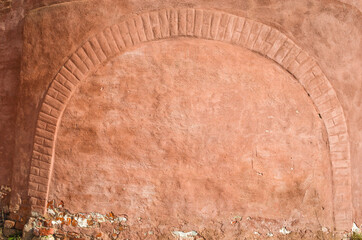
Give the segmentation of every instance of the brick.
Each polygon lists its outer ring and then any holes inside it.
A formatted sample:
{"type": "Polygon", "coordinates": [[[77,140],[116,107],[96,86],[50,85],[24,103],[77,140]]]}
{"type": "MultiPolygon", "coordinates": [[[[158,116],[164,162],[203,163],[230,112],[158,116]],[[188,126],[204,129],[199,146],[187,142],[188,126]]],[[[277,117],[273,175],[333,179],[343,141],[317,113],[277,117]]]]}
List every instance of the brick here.
{"type": "Polygon", "coordinates": [[[194,34],[194,30],[195,16],[195,9],[187,9],[186,24],[186,35],[191,36],[195,35],[194,34]]]}
{"type": "Polygon", "coordinates": [[[218,32],[222,14],[218,12],[214,12],[212,16],[211,26],[210,33],[211,39],[216,39],[217,37],[218,32]]]}
{"type": "Polygon", "coordinates": [[[102,63],[107,60],[107,58],[100,45],[97,38],[94,36],[92,37],[91,37],[89,41],[90,45],[90,46],[95,54],[97,58],[99,63],[94,65],[98,65],[100,63],[102,63]]]}
{"type": "Polygon", "coordinates": [[[237,21],[237,17],[233,15],[230,15],[229,20],[228,18],[228,23],[226,27],[224,39],[224,41],[229,42],[231,42],[234,31],[234,27],[235,27],[237,21]]]}
{"type": "Polygon", "coordinates": [[[114,25],[111,27],[111,31],[116,43],[118,48],[121,50],[121,49],[125,49],[126,47],[125,43],[124,42],[123,37],[121,35],[118,25],[114,25]]]}
{"type": "Polygon", "coordinates": [[[46,114],[41,112],[40,114],[39,112],[39,120],[38,118],[37,126],[42,129],[45,129],[41,127],[42,120],[43,121],[47,123],[51,123],[49,124],[56,125],[57,123],[57,121],[58,119],[54,117],[49,115],[50,114],[46,114]]]}
{"type": "MultiPolygon", "coordinates": [[[[46,129],[47,124],[44,120],[43,122],[41,119],[37,121],[37,127],[41,129],[46,129]]],[[[49,113],[51,110],[50,108],[50,110],[49,113]]],[[[42,112],[42,109],[41,110],[42,112]]]]}
{"type": "MultiPolygon", "coordinates": [[[[50,106],[46,104],[42,104],[40,111],[46,114],[50,114],[51,111],[53,107],[50,106]]],[[[38,126],[44,129],[45,127],[45,125],[41,126],[43,125],[40,125],[38,126]]]]}
{"type": "Polygon", "coordinates": [[[76,80],[80,80],[83,79],[84,75],[83,74],[71,59],[68,59],[64,66],[66,66],[64,67],[78,79],[76,80]]]}
{"type": "Polygon", "coordinates": [[[101,32],[97,34],[96,37],[98,40],[98,42],[103,52],[106,56],[108,59],[111,55],[112,57],[115,53],[111,48],[108,42],[108,40],[104,34],[104,32],[101,32]]]}
{"type": "Polygon", "coordinates": [[[120,50],[117,45],[116,41],[113,36],[111,29],[111,27],[110,29],[109,27],[104,30],[104,35],[106,38],[109,45],[110,50],[111,48],[112,55],[114,55],[120,52],[120,50]]]}
{"type": "Polygon", "coordinates": [[[35,136],[34,138],[34,142],[41,145],[43,144],[45,139],[44,138],[39,136],[35,136]]]}
{"type": "Polygon", "coordinates": [[[52,160],[52,155],[50,155],[42,154],[39,160],[45,162],[45,163],[49,163],[50,164],[52,160]]]}
{"type": "Polygon", "coordinates": [[[282,64],[282,63],[284,59],[292,48],[293,48],[294,44],[291,40],[287,39],[281,47],[277,52],[274,58],[274,60],[280,64],[282,64]]]}
{"type": "Polygon", "coordinates": [[[141,15],[142,19],[145,32],[147,40],[150,41],[154,39],[152,27],[150,20],[150,17],[148,13],[146,13],[141,15]]]}
{"type": "Polygon", "coordinates": [[[63,109],[64,105],[63,103],[56,99],[48,95],[46,95],[44,100],[43,105],[45,104],[49,105],[51,110],[55,109],[59,110],[63,109]]]}
{"type": "Polygon", "coordinates": [[[296,59],[299,54],[300,54],[301,50],[301,49],[294,44],[292,48],[282,61],[281,65],[286,69],[290,70],[289,69],[290,65],[294,62],[296,62],[296,59]]]}
{"type": "Polygon", "coordinates": [[[32,154],[32,160],[36,160],[40,159],[41,155],[43,154],[36,152],[33,151],[32,154]]]}
{"type": "Polygon", "coordinates": [[[147,37],[146,36],[144,27],[142,17],[140,15],[136,15],[134,18],[135,23],[138,35],[140,41],[143,42],[147,41],[147,37]]]}
{"type": "Polygon", "coordinates": [[[40,169],[39,175],[40,177],[49,178],[49,171],[48,170],[40,169]]]}
{"type": "Polygon", "coordinates": [[[221,18],[217,34],[216,39],[217,40],[223,41],[222,40],[224,39],[225,35],[229,20],[230,16],[229,14],[225,14],[225,13],[221,15],[221,18]]]}
{"type": "Polygon", "coordinates": [[[30,197],[35,197],[39,199],[46,199],[46,193],[35,190],[29,190],[28,193],[30,197]]]}
{"type": "Polygon", "coordinates": [[[82,59],[78,56],[77,52],[75,52],[70,58],[71,60],[74,64],[79,69],[83,75],[87,74],[87,73],[89,70],[87,66],[82,59]]]}
{"type": "Polygon", "coordinates": [[[243,30],[244,25],[246,21],[245,18],[239,17],[237,17],[235,25],[232,36],[231,41],[231,42],[236,44],[237,43],[239,42],[240,37],[243,30]]]}
{"type": "Polygon", "coordinates": [[[33,197],[30,197],[29,199],[30,205],[35,205],[37,201],[37,198],[33,197]]]}
{"type": "Polygon", "coordinates": [[[46,139],[45,139],[43,144],[45,145],[43,146],[49,147],[53,147],[53,145],[54,141],[46,139]]]}
{"type": "Polygon", "coordinates": [[[333,166],[333,173],[337,176],[350,176],[351,172],[350,173],[350,168],[334,168],[333,166]]]}
{"type": "Polygon", "coordinates": [[[349,147],[348,143],[343,143],[337,142],[339,143],[331,144],[330,143],[331,152],[345,152],[343,151],[347,152],[349,151],[349,147]]]}
{"type": "Polygon", "coordinates": [[[60,74],[74,86],[76,86],[78,83],[80,79],[79,79],[72,73],[66,68],[64,67],[62,67],[59,73],[60,74]]]}
{"type": "Polygon", "coordinates": [[[263,45],[267,37],[271,30],[271,28],[270,27],[266,25],[262,25],[258,36],[252,48],[252,50],[254,50],[263,54],[267,54],[265,53],[267,52],[263,51],[263,45]]]}
{"type": "MultiPolygon", "coordinates": [[[[287,39],[285,35],[275,30],[276,32],[274,41],[272,47],[268,50],[267,55],[270,58],[274,60],[276,54],[283,45],[284,43],[287,39]]],[[[292,73],[294,74],[293,71],[292,73]]],[[[273,29],[272,31],[274,31],[273,29]]]]}
{"type": "Polygon", "coordinates": [[[160,9],[159,14],[160,28],[161,34],[163,38],[168,38],[170,35],[169,19],[167,10],[165,9],[161,10],[160,9]]]}
{"type": "Polygon", "coordinates": [[[202,32],[202,37],[206,39],[209,39],[210,37],[211,24],[213,15],[211,11],[209,11],[205,10],[204,12],[203,10],[203,15],[202,32]]]}
{"type": "Polygon", "coordinates": [[[47,94],[54,98],[56,98],[60,93],[52,87],[50,87],[47,92],[47,94]]]}
{"type": "Polygon", "coordinates": [[[161,33],[159,17],[158,12],[155,11],[150,13],[150,21],[154,38],[156,39],[160,39],[162,37],[161,33]]]}
{"type": "Polygon", "coordinates": [[[350,165],[348,160],[344,159],[342,160],[336,161],[332,161],[332,164],[333,168],[350,168],[350,165]]]}
{"type": "Polygon", "coordinates": [[[73,88],[70,88],[67,86],[63,84],[67,81],[66,80],[61,74],[57,74],[56,78],[53,82],[51,86],[53,88],[57,91],[64,95],[65,96],[69,97],[73,88]],[[64,83],[61,83],[59,79],[64,79],[64,83]]]}
{"type": "Polygon", "coordinates": [[[36,135],[49,139],[53,139],[54,138],[54,134],[46,130],[38,128],[36,128],[36,135]]]}
{"type": "Polygon", "coordinates": [[[202,35],[203,16],[203,10],[197,9],[195,10],[195,14],[194,31],[194,36],[199,37],[199,39],[202,35]]]}
{"type": "Polygon", "coordinates": [[[63,104],[65,104],[67,102],[68,98],[68,97],[63,95],[63,94],[60,93],[55,97],[54,98],[63,104]]]}
{"type": "Polygon", "coordinates": [[[61,113],[62,112],[58,110],[57,111],[54,107],[50,113],[50,115],[56,118],[59,118],[61,113]]]}
{"type": "Polygon", "coordinates": [[[35,143],[34,146],[34,150],[43,154],[45,154],[51,156],[52,154],[52,149],[48,147],[43,146],[35,143]]]}
{"type": "Polygon", "coordinates": [[[184,36],[186,35],[187,19],[187,9],[179,9],[178,12],[178,35],[180,36],[184,36]]]}
{"type": "MultiPolygon", "coordinates": [[[[30,174],[37,175],[35,176],[39,176],[40,172],[40,169],[38,167],[32,166],[31,166],[30,170],[30,174]]],[[[32,184],[37,186],[39,184],[34,184],[36,183],[32,184]]],[[[33,189],[35,190],[38,188],[33,189]]]]}
{"type": "Polygon", "coordinates": [[[123,22],[119,24],[119,29],[123,40],[126,46],[126,47],[130,47],[133,46],[133,42],[126,22],[123,22]]]}
{"type": "Polygon", "coordinates": [[[170,32],[171,36],[177,36],[178,34],[178,11],[175,9],[171,9],[170,12],[170,32]]]}
{"type": "Polygon", "coordinates": [[[38,187],[38,191],[46,193],[48,192],[48,186],[46,185],[42,185],[41,183],[38,187]]]}
{"type": "Polygon", "coordinates": [[[30,181],[28,185],[29,189],[34,190],[38,190],[38,185],[40,184],[36,183],[31,182],[30,181]]]}
{"type": "Polygon", "coordinates": [[[90,58],[88,56],[83,47],[83,46],[79,48],[76,52],[76,53],[79,58],[83,63],[87,67],[88,71],[93,69],[94,65],[90,58]]]}
{"type": "Polygon", "coordinates": [[[248,19],[246,19],[244,25],[242,29],[238,43],[239,45],[247,47],[247,42],[251,33],[252,28],[254,23],[255,22],[248,19]]]}
{"type": "Polygon", "coordinates": [[[50,169],[50,163],[47,163],[36,159],[32,159],[32,166],[37,167],[43,169],[50,169]]]}
{"type": "Polygon", "coordinates": [[[349,154],[346,152],[332,152],[330,153],[331,161],[336,161],[340,160],[349,159],[349,154]]]}
{"type": "Polygon", "coordinates": [[[258,37],[262,27],[262,24],[257,22],[254,22],[251,29],[246,43],[246,47],[249,49],[253,49],[253,47],[258,37]]]}
{"type": "Polygon", "coordinates": [[[346,132],[346,128],[345,125],[337,125],[329,128],[327,128],[327,132],[332,135],[336,135],[339,134],[344,133],[346,132]]]}
{"type": "MultiPolygon", "coordinates": [[[[48,185],[48,179],[43,177],[38,176],[30,174],[30,182],[38,183],[41,184],[48,185]]],[[[38,196],[34,195],[32,196],[36,197],[38,196]]]]}
{"type": "Polygon", "coordinates": [[[133,44],[137,44],[141,42],[139,37],[137,29],[134,18],[129,18],[129,20],[128,18],[126,22],[129,32],[129,34],[131,38],[133,44]]]}

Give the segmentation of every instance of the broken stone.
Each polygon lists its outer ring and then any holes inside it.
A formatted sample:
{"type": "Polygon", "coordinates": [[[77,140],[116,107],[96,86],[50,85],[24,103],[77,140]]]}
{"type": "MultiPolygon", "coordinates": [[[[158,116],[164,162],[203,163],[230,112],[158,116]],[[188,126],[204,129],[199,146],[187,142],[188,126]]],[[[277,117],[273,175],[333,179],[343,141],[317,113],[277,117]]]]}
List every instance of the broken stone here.
{"type": "Polygon", "coordinates": [[[3,231],[3,235],[6,237],[10,237],[16,235],[18,232],[19,234],[19,231],[15,229],[4,228],[3,231]]]}
{"type": "Polygon", "coordinates": [[[9,229],[14,227],[15,225],[15,221],[7,220],[5,220],[4,225],[4,227],[9,229]]]}
{"type": "Polygon", "coordinates": [[[34,237],[33,230],[33,225],[35,221],[35,219],[33,218],[29,218],[28,223],[24,225],[23,232],[23,240],[30,240],[34,237]]]}
{"type": "Polygon", "coordinates": [[[282,230],[281,228],[279,232],[283,234],[283,235],[287,235],[291,233],[291,231],[287,230],[286,227],[283,227],[282,230]]]}

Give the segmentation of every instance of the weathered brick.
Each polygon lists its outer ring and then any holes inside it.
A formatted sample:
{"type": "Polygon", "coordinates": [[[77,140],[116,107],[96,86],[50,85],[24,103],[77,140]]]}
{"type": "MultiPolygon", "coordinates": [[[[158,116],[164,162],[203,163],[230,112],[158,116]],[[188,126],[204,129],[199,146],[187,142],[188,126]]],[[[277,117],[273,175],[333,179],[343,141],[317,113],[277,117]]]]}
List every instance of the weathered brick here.
{"type": "Polygon", "coordinates": [[[211,39],[216,39],[217,37],[219,27],[221,19],[222,14],[218,12],[214,12],[213,15],[211,23],[210,35],[211,39]]]}
{"type": "Polygon", "coordinates": [[[235,25],[232,36],[231,41],[231,42],[236,44],[237,43],[239,42],[240,37],[243,30],[244,25],[246,21],[245,18],[239,17],[237,17],[235,25]]]}
{"type": "Polygon", "coordinates": [[[276,53],[274,59],[274,60],[280,64],[282,64],[282,63],[284,59],[291,50],[293,48],[294,44],[291,40],[287,39],[281,47],[276,53]]]}
{"type": "Polygon", "coordinates": [[[36,133],[37,135],[48,139],[52,139],[54,138],[54,134],[46,130],[38,128],[36,128],[36,133]]]}
{"type": "Polygon", "coordinates": [[[238,43],[239,45],[244,46],[246,47],[249,36],[251,33],[252,28],[254,23],[255,22],[249,19],[246,19],[242,30],[241,33],[238,43]]]}
{"type": "Polygon", "coordinates": [[[166,9],[162,9],[164,10],[160,10],[159,13],[160,26],[161,34],[163,38],[168,38],[170,35],[170,29],[169,24],[170,26],[168,12],[166,9]]]}
{"type": "Polygon", "coordinates": [[[186,34],[187,17],[187,9],[179,9],[178,14],[178,35],[181,36],[185,36],[186,34]]]}
{"type": "Polygon", "coordinates": [[[213,15],[213,13],[211,11],[205,10],[204,9],[203,13],[202,34],[202,37],[206,39],[210,39],[211,23],[213,15]]]}
{"type": "MultiPolygon", "coordinates": [[[[275,39],[272,46],[267,53],[267,56],[272,59],[274,60],[276,54],[283,45],[284,43],[287,39],[285,35],[279,32],[278,31],[275,35],[275,39]]],[[[292,72],[293,74],[295,73],[293,72],[292,72]]]]}
{"type": "Polygon", "coordinates": [[[237,21],[237,17],[233,15],[230,15],[227,26],[226,27],[224,39],[224,41],[229,42],[231,42],[234,31],[235,26],[237,21]]]}
{"type": "Polygon", "coordinates": [[[178,10],[176,9],[171,9],[170,12],[170,30],[171,36],[177,36],[178,34],[178,10]]]}
{"type": "Polygon", "coordinates": [[[80,79],[79,79],[65,67],[62,67],[59,73],[66,79],[70,82],[72,83],[72,85],[76,86],[78,83],[80,79]]]}
{"type": "Polygon", "coordinates": [[[37,167],[43,169],[50,169],[50,163],[46,163],[46,162],[35,159],[32,159],[32,166],[37,167]]]}
{"type": "MultiPolygon", "coordinates": [[[[60,110],[64,107],[63,103],[47,94],[45,97],[44,102],[46,104],[50,106],[52,111],[54,109],[60,110]]],[[[51,112],[50,110],[49,114],[51,112]]]]}
{"type": "Polygon", "coordinates": [[[82,72],[77,66],[71,58],[64,64],[66,65],[64,65],[66,69],[70,72],[79,80],[83,79],[84,76],[82,72]]]}
{"type": "Polygon", "coordinates": [[[120,52],[120,50],[117,45],[116,41],[113,36],[111,28],[110,29],[109,27],[104,30],[104,35],[109,45],[109,47],[112,53],[111,54],[112,56],[120,52]]]}
{"type": "Polygon", "coordinates": [[[246,47],[249,49],[253,49],[253,47],[258,37],[262,27],[262,24],[257,22],[253,22],[252,29],[251,27],[250,33],[246,42],[246,47]]]}
{"type": "Polygon", "coordinates": [[[195,35],[194,34],[194,30],[195,16],[195,10],[193,9],[187,9],[186,27],[186,35],[191,36],[195,35]]]}
{"type": "Polygon", "coordinates": [[[229,20],[230,16],[231,15],[227,14],[223,13],[221,16],[221,18],[217,34],[216,39],[217,40],[222,41],[224,39],[225,35],[229,20]]]}
{"type": "Polygon", "coordinates": [[[94,65],[92,61],[88,56],[83,47],[83,46],[79,48],[76,52],[76,54],[83,63],[85,65],[86,65],[88,71],[92,70],[94,66],[94,65]]]}
{"type": "MultiPolygon", "coordinates": [[[[31,174],[30,175],[30,182],[31,182],[47,185],[48,183],[48,179],[46,178],[31,174]]],[[[34,195],[32,195],[36,197],[38,196],[34,195]]]]}
{"type": "MultiPolygon", "coordinates": [[[[40,169],[38,168],[39,167],[31,166],[30,170],[30,174],[32,174],[38,176],[40,175],[40,169]]],[[[32,187],[39,185],[35,183],[31,184],[34,186],[32,187]]],[[[36,187],[32,190],[37,190],[37,187],[36,187]]]]}
{"type": "MultiPolygon", "coordinates": [[[[98,65],[99,63],[103,63],[107,58],[100,45],[96,36],[92,36],[89,41],[90,45],[89,45],[95,54],[98,60],[98,63],[94,65],[98,65]]],[[[86,47],[85,49],[88,54],[86,47]]]]}
{"type": "Polygon", "coordinates": [[[121,22],[119,25],[119,29],[123,40],[126,46],[126,47],[130,47],[133,46],[133,42],[126,22],[121,22]]]}
{"type": "Polygon", "coordinates": [[[96,37],[98,40],[99,46],[101,47],[102,51],[106,56],[108,58],[114,55],[115,53],[111,48],[109,44],[108,40],[104,34],[104,32],[101,32],[97,34],[96,37]]]}
{"type": "Polygon", "coordinates": [[[143,22],[143,24],[147,40],[151,41],[152,40],[154,39],[152,27],[150,20],[150,18],[149,13],[146,13],[141,15],[143,22]]]}
{"type": "Polygon", "coordinates": [[[39,199],[46,199],[46,193],[35,190],[31,190],[31,189],[28,191],[29,195],[29,196],[38,198],[39,199]]]}
{"type": "Polygon", "coordinates": [[[123,38],[120,32],[118,25],[114,25],[111,27],[111,31],[116,43],[118,48],[121,50],[121,49],[125,49],[126,47],[125,43],[124,42],[123,38]]]}
{"type": "Polygon", "coordinates": [[[41,112],[39,114],[39,118],[37,124],[38,127],[42,129],[44,129],[45,129],[46,125],[44,125],[44,128],[43,128],[41,124],[42,124],[42,121],[48,123],[55,125],[57,124],[57,118],[54,117],[49,115],[50,114],[46,114],[41,112]]]}
{"type": "Polygon", "coordinates": [[[133,44],[137,44],[140,43],[140,39],[138,33],[134,18],[129,18],[129,20],[128,18],[126,22],[129,32],[129,34],[133,43],[133,44]]]}
{"type": "Polygon", "coordinates": [[[151,12],[150,15],[150,21],[154,38],[156,39],[160,39],[162,37],[161,33],[159,17],[158,12],[151,12]]]}
{"type": "MultiPolygon", "coordinates": [[[[252,50],[254,50],[261,53],[265,55],[266,53],[267,52],[263,51],[263,46],[267,37],[271,30],[271,27],[270,27],[266,25],[262,25],[258,36],[252,48],[252,50]]],[[[270,47],[271,47],[270,43],[269,46],[270,47]]]]}

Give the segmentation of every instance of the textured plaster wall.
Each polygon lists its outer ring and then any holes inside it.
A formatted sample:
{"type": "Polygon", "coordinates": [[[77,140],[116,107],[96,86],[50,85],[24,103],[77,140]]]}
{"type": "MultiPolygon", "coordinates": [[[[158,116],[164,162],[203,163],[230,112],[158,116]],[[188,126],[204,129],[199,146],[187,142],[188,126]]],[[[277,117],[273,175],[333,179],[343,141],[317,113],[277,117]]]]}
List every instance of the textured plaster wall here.
{"type": "Polygon", "coordinates": [[[30,12],[25,20],[25,29],[21,40],[22,17],[29,9],[46,5],[57,1],[24,2],[24,6],[14,5],[14,12],[2,12],[1,33],[1,56],[6,56],[0,60],[1,67],[0,71],[2,78],[0,83],[1,89],[1,135],[0,162],[6,166],[0,175],[0,184],[10,184],[10,167],[14,142],[14,133],[16,129],[16,149],[13,159],[13,173],[14,199],[18,192],[22,197],[26,197],[27,181],[36,114],[42,97],[51,80],[69,55],[86,39],[106,26],[119,21],[125,14],[152,9],[180,6],[189,6],[219,9],[249,17],[275,27],[284,33],[315,58],[337,92],[338,97],[344,109],[350,135],[352,167],[353,198],[355,217],[358,222],[362,222],[362,193],[360,184],[362,168],[361,160],[362,152],[361,136],[362,102],[361,66],[362,62],[361,56],[361,40],[362,22],[359,1],[348,2],[356,7],[335,1],[250,1],[213,1],[164,1],[130,2],[114,3],[114,1],[86,1],[67,3],[37,9],[30,12]],[[22,65],[21,86],[20,91],[16,91],[19,82],[20,56],[22,43],[24,44],[22,65]],[[16,128],[13,119],[18,112],[16,128]],[[17,112],[15,109],[17,93],[18,105],[17,112]]]}

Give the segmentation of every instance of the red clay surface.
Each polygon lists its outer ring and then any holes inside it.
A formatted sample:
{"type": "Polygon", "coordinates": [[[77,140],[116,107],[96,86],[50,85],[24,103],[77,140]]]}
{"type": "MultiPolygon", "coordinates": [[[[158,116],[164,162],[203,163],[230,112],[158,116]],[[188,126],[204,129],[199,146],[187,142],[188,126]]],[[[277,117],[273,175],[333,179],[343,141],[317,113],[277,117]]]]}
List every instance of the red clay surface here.
{"type": "Polygon", "coordinates": [[[226,44],[201,40],[184,39],[149,43],[114,58],[81,83],[69,103],[64,113],[57,137],[53,175],[51,182],[49,199],[63,200],[70,211],[77,212],[112,212],[128,215],[131,223],[140,218],[151,226],[177,226],[181,224],[215,229],[215,222],[229,223],[234,216],[259,217],[278,229],[287,221],[293,229],[300,226],[312,228],[332,225],[332,195],[330,162],[325,128],[305,90],[292,76],[275,63],[247,50],[226,44]]]}

